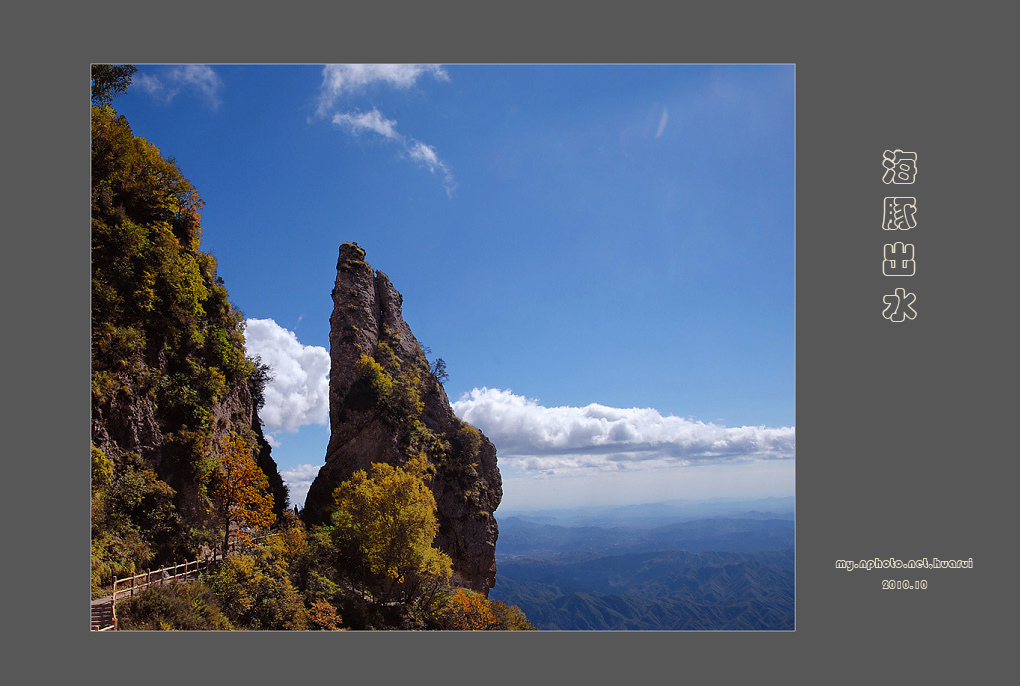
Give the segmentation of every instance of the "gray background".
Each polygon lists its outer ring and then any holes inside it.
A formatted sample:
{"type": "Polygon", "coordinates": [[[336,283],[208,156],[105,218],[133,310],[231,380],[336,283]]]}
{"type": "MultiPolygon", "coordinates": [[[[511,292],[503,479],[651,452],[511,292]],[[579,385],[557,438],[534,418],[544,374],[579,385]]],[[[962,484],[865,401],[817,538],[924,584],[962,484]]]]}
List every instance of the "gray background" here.
{"type": "Polygon", "coordinates": [[[52,13],[18,9],[8,14],[7,147],[5,282],[14,414],[9,421],[7,620],[20,629],[10,670],[50,678],[92,675],[168,684],[171,679],[255,676],[260,683],[324,679],[341,683],[374,675],[385,684],[432,672],[448,682],[574,679],[660,683],[715,676],[726,682],[772,677],[799,682],[936,678],[983,681],[1006,665],[1005,623],[1016,607],[1013,478],[1017,450],[1008,421],[1016,413],[1012,274],[1017,245],[1014,214],[1007,213],[1016,147],[1011,93],[1016,86],[1006,18],[980,10],[843,12],[835,10],[784,11],[779,3],[718,3],[708,12],[631,2],[610,10],[567,10],[530,2],[483,8],[479,4],[321,8],[296,2],[227,12],[202,3],[149,7],[108,3],[52,13]],[[553,633],[522,635],[88,634],[84,604],[88,538],[88,469],[83,446],[89,433],[88,127],[85,106],[89,62],[327,62],[486,62],[795,63],[797,78],[797,468],[798,528],[797,631],[782,633],[553,633]],[[834,570],[837,558],[974,558],[974,568],[905,575],[834,570]],[[881,251],[891,234],[916,245],[918,274],[910,279],[881,276],[881,251]],[[882,200],[887,195],[917,196],[919,227],[903,234],[881,231],[882,200]],[[918,178],[913,186],[882,185],[881,151],[896,148],[918,152],[918,178]],[[917,294],[917,320],[895,324],[882,318],[882,296],[900,284],[917,294]],[[928,578],[926,591],[882,591],[882,578],[928,578]]]}

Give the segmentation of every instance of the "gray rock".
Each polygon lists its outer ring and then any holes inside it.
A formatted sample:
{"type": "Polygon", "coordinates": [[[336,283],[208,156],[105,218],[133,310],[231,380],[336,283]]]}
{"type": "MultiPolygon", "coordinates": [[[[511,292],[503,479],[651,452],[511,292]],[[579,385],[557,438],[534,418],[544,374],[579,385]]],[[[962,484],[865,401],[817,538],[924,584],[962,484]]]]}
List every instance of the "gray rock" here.
{"type": "Polygon", "coordinates": [[[486,437],[456,417],[440,381],[429,372],[428,360],[402,316],[402,297],[384,273],[375,271],[364,261],[365,251],[352,242],[340,245],[331,319],[330,421],[331,435],[324,464],[309,489],[302,517],[311,524],[327,522],[334,504],[333,491],[358,470],[369,470],[371,463],[383,462],[400,467],[409,458],[405,452],[412,420],[418,420],[447,446],[427,453],[436,473],[429,484],[437,501],[437,517],[440,527],[435,544],[453,560],[453,583],[487,594],[495,581],[495,547],[498,531],[493,513],[502,498],[502,485],[493,444],[486,437]],[[369,355],[390,371],[397,370],[418,380],[423,410],[403,418],[371,401],[359,384],[357,365],[362,355],[369,355]]]}

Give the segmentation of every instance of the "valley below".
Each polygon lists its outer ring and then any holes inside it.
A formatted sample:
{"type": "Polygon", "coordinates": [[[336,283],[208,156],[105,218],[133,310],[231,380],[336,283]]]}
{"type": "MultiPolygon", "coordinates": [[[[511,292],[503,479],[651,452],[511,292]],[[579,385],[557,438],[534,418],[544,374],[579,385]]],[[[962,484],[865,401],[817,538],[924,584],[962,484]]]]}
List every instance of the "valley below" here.
{"type": "Polygon", "coordinates": [[[521,608],[536,627],[546,630],[793,630],[795,626],[795,527],[792,499],[777,499],[773,502],[740,503],[747,508],[718,506],[713,517],[710,509],[664,504],[634,508],[607,508],[592,512],[515,513],[500,519],[500,536],[497,548],[498,573],[489,597],[521,608]]]}

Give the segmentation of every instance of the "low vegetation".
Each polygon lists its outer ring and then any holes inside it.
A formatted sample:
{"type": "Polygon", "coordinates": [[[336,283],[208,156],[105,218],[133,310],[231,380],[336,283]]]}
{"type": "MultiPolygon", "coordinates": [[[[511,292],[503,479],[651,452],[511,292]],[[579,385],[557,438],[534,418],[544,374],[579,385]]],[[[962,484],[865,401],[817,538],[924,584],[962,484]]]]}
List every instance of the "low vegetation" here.
{"type": "MultiPolygon", "coordinates": [[[[470,590],[448,586],[450,560],[434,547],[404,555],[397,541],[414,527],[395,526],[374,550],[358,551],[341,524],[308,528],[291,512],[285,513],[274,537],[246,553],[230,555],[212,571],[193,582],[152,586],[137,597],[117,603],[118,629],[171,630],[227,629],[240,630],[535,630],[520,609],[470,590]],[[363,557],[361,564],[351,562],[352,558],[363,557]]],[[[385,476],[379,483],[367,484],[368,489],[388,489],[394,480],[385,476]]],[[[389,508],[385,505],[379,512],[368,512],[368,520],[377,519],[389,508]]]]}

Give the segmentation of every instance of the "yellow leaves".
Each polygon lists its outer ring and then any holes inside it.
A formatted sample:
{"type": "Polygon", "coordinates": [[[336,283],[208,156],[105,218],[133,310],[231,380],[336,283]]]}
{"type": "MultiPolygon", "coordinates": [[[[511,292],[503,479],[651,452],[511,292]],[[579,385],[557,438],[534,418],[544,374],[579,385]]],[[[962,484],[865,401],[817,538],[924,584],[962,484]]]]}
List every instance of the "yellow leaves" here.
{"type": "MultiPolygon", "coordinates": [[[[375,357],[379,359],[383,367],[393,374],[399,372],[401,366],[400,361],[390,346],[384,341],[379,341],[376,346],[375,353],[375,357]]],[[[390,331],[386,328],[386,334],[390,331]]]]}
{"type": "Polygon", "coordinates": [[[278,535],[271,539],[270,545],[286,560],[295,560],[305,551],[308,543],[308,535],[304,525],[296,514],[286,509],[282,514],[278,535]]]}
{"type": "Polygon", "coordinates": [[[356,365],[356,372],[359,377],[367,381],[377,398],[384,399],[388,397],[392,391],[393,387],[393,381],[383,368],[373,357],[363,354],[359,359],[356,365]]]}
{"type": "Polygon", "coordinates": [[[334,606],[324,599],[318,599],[311,604],[309,611],[309,618],[313,627],[317,629],[334,631],[345,630],[341,625],[341,618],[334,606]]]}
{"type": "Polygon", "coordinates": [[[441,627],[448,630],[534,630],[535,628],[527,619],[522,611],[516,606],[510,607],[500,601],[490,600],[477,592],[466,589],[456,589],[446,600],[438,615],[441,627]]]}
{"type": "Polygon", "coordinates": [[[107,457],[103,451],[98,448],[93,444],[91,447],[91,461],[92,487],[94,490],[110,484],[113,480],[114,470],[113,462],[107,457]]]}
{"type": "Polygon", "coordinates": [[[210,492],[219,502],[225,529],[225,541],[230,537],[244,539],[249,538],[246,529],[267,529],[276,519],[272,510],[273,502],[267,477],[257,465],[251,449],[243,439],[235,435],[220,442],[219,463],[211,478],[212,482],[210,492]]]}
{"type": "Polygon", "coordinates": [[[228,392],[228,387],[225,375],[213,366],[208,369],[207,386],[211,402],[216,403],[220,401],[228,392]]]}
{"type": "Polygon", "coordinates": [[[452,563],[449,557],[431,545],[440,526],[435,516],[436,506],[435,498],[423,480],[429,468],[426,460],[419,454],[400,468],[384,463],[373,463],[370,475],[361,469],[335,490],[335,498],[337,506],[334,521],[338,536],[348,550],[357,557],[357,563],[370,574],[394,584],[401,584],[423,577],[433,578],[445,583],[452,573],[452,563]]]}
{"type": "Polygon", "coordinates": [[[456,630],[492,630],[500,628],[501,621],[491,609],[486,598],[480,594],[464,589],[457,589],[450,597],[440,612],[440,617],[445,629],[456,630]]]}

